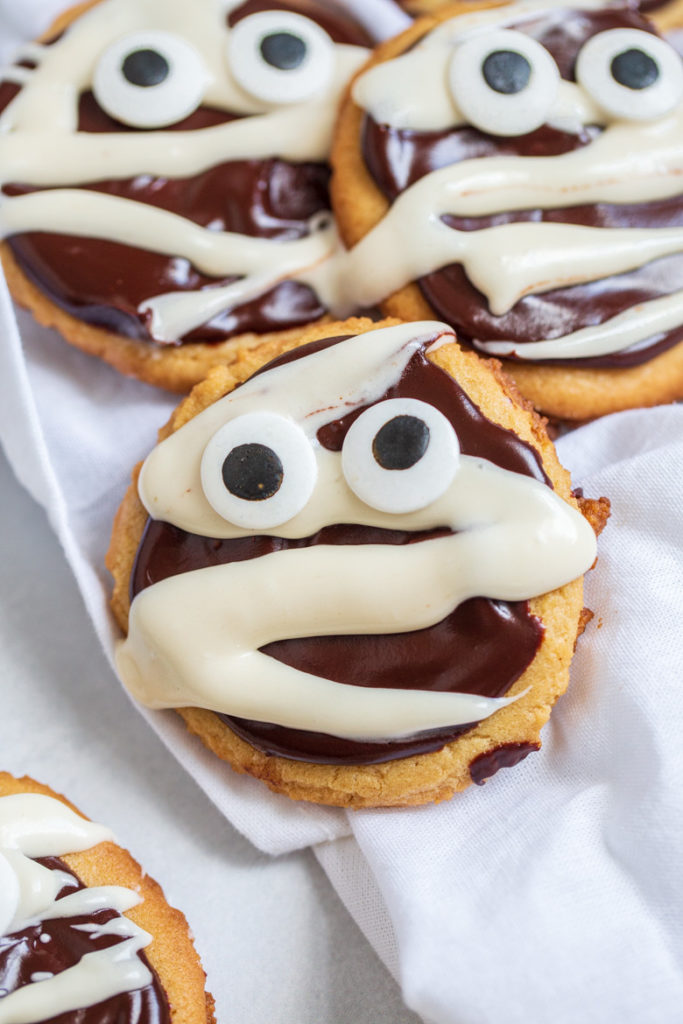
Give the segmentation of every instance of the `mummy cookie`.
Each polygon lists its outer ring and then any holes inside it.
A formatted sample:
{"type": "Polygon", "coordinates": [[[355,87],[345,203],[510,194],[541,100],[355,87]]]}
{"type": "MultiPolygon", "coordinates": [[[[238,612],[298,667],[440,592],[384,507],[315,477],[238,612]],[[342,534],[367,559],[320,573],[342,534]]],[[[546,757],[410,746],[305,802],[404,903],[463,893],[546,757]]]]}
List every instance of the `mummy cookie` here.
{"type": "MultiPolygon", "coordinates": [[[[307,331],[298,348],[264,366],[237,389],[230,368],[217,368],[183,403],[135,478],[117,517],[107,563],[116,581],[112,608],[127,637],[117,648],[118,673],[134,697],[151,708],[177,708],[189,726],[217,755],[290,797],[345,806],[404,805],[440,800],[538,748],[540,729],[567,682],[569,664],[582,618],[582,575],[595,561],[596,535],[575,500],[540,420],[526,410],[507,380],[473,354],[460,352],[450,328],[437,322],[375,324],[354,320],[307,331]]],[[[606,507],[589,503],[583,508],[599,526],[606,507]]]]}
{"type": "Polygon", "coordinates": [[[342,233],[351,248],[346,284],[360,302],[380,301],[385,312],[411,319],[437,314],[455,328],[460,341],[499,359],[537,408],[557,417],[581,419],[628,407],[669,401],[683,396],[683,128],[683,67],[680,57],[644,17],[630,8],[556,7],[531,0],[525,4],[456,6],[421,20],[400,37],[380,48],[371,68],[358,76],[343,110],[335,152],[334,200],[342,233]]]}
{"type": "Polygon", "coordinates": [[[167,904],[158,885],[144,874],[128,853],[114,843],[111,831],[82,817],[66,800],[33,780],[0,773],[0,1023],[5,1024],[110,1024],[214,1024],[213,1000],[204,990],[204,975],[183,916],[167,904]]]}
{"type": "Polygon", "coordinates": [[[231,360],[238,348],[274,338],[285,344],[296,328],[324,317],[329,303],[328,263],[337,239],[329,208],[327,159],[340,90],[368,56],[369,37],[341,6],[321,0],[195,0],[104,0],[68,10],[41,42],[26,46],[0,77],[0,227],[3,263],[14,297],[73,344],[150,383],[182,391],[204,377],[211,365],[231,360]]]}

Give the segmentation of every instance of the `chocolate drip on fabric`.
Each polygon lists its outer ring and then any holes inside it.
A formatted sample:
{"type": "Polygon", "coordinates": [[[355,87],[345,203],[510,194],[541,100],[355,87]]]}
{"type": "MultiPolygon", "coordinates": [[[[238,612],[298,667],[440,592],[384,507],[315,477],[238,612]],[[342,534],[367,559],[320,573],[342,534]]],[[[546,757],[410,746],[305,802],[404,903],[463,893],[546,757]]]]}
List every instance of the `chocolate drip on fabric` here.
{"type": "MultiPolygon", "coordinates": [[[[88,953],[115,945],[124,940],[112,935],[95,936],[77,928],[85,924],[100,926],[120,915],[115,910],[101,910],[91,915],[49,920],[28,927],[0,939],[0,999],[29,984],[32,975],[43,972],[56,975],[75,965],[88,953]]],[[[90,1007],[64,1013],[46,1020],[44,1024],[170,1024],[171,1018],[168,1001],[161,985],[144,953],[137,954],[152,973],[154,979],[152,984],[133,992],[120,994],[90,1007]]],[[[86,887],[60,858],[41,858],[37,861],[48,869],[65,872],[73,880],[63,886],[58,899],[86,887]]]]}
{"type": "Polygon", "coordinates": [[[519,742],[504,744],[475,758],[470,765],[470,776],[475,784],[482,785],[502,768],[507,768],[516,766],[530,754],[540,749],[540,743],[519,742]]]}
{"type": "MultiPolygon", "coordinates": [[[[431,628],[400,634],[318,637],[279,641],[263,647],[262,652],[298,669],[339,682],[362,686],[475,693],[489,697],[503,697],[532,661],[543,639],[543,625],[530,613],[528,601],[510,603],[475,598],[461,604],[445,619],[431,628]]],[[[278,550],[324,544],[417,544],[452,532],[447,528],[418,533],[345,524],[326,527],[310,537],[293,540],[264,536],[219,540],[190,534],[170,524],[150,519],[147,523],[131,576],[131,598],[161,579],[209,566],[256,558],[278,550]]],[[[484,458],[503,468],[529,476],[550,485],[536,450],[511,432],[487,419],[450,376],[419,352],[413,356],[400,380],[382,398],[417,398],[436,406],[449,420],[456,431],[463,454],[484,458]]],[[[376,763],[437,750],[476,724],[432,731],[401,741],[361,742],[222,715],[218,716],[235,732],[262,751],[304,761],[333,764],[363,764],[376,763]]],[[[338,451],[350,426],[362,409],[326,425],[317,433],[321,445],[338,451]]],[[[332,338],[293,350],[258,372],[310,354],[345,339],[332,338]]]]}
{"type": "MultiPolygon", "coordinates": [[[[31,232],[11,237],[7,242],[22,271],[55,305],[83,322],[138,340],[151,340],[149,314],[138,313],[139,304],[152,297],[172,291],[191,291],[237,281],[236,277],[217,279],[198,272],[187,259],[166,256],[114,242],[55,233],[31,232]]],[[[97,182],[79,187],[145,203],[182,216],[206,228],[288,241],[306,236],[311,216],[330,209],[328,165],[307,162],[295,164],[276,159],[229,161],[185,180],[140,175],[132,179],[97,182]]],[[[245,332],[263,333],[304,325],[319,319],[327,311],[313,291],[299,282],[287,280],[260,297],[221,314],[180,340],[186,342],[219,342],[245,332]]],[[[311,0],[295,0],[285,3],[251,0],[230,13],[229,25],[261,10],[286,10],[304,14],[319,23],[337,43],[372,46],[368,36],[350,16],[336,7],[311,0]]],[[[132,130],[108,116],[89,91],[80,96],[78,131],[93,133],[118,133],[132,130]]],[[[236,115],[203,106],[187,118],[165,130],[197,131],[234,120],[236,115]]],[[[17,93],[20,87],[8,82],[0,85],[0,113],[17,93]]],[[[2,191],[9,196],[36,190],[15,182],[2,191]]]]}
{"type": "MultiPolygon", "coordinates": [[[[556,338],[606,321],[632,307],[683,289],[683,254],[663,258],[628,273],[525,297],[503,316],[491,315],[486,298],[469,280],[461,265],[453,264],[422,278],[418,284],[438,316],[455,327],[460,342],[509,340],[518,344],[556,338]]],[[[586,126],[576,135],[545,126],[524,136],[503,138],[489,135],[469,126],[442,131],[422,132],[377,124],[368,116],[364,121],[362,145],[365,164],[380,190],[392,202],[401,192],[432,171],[467,160],[504,156],[538,157],[557,156],[589,145],[602,132],[598,126],[586,126]]],[[[683,226],[683,199],[678,196],[656,202],[619,205],[601,204],[554,209],[505,212],[485,217],[467,218],[445,215],[443,221],[458,231],[471,231],[514,222],[551,222],[603,228],[662,228],[683,226]]],[[[625,8],[620,10],[558,12],[510,26],[538,40],[553,55],[563,78],[574,82],[574,64],[578,51],[591,36],[613,28],[631,28],[653,32],[653,26],[636,12],[625,8]]],[[[622,352],[590,358],[545,361],[552,366],[620,368],[641,365],[683,340],[683,326],[649,338],[622,352]]]]}

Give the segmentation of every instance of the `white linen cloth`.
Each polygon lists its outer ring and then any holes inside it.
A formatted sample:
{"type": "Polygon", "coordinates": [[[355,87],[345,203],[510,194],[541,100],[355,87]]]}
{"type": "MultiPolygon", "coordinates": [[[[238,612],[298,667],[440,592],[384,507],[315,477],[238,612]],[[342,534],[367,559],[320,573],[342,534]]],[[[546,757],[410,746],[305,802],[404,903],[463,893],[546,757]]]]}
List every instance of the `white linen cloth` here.
{"type": "MultiPolygon", "coordinates": [[[[188,735],[174,712],[144,713],[153,728],[233,824],[261,849],[274,854],[311,845],[349,910],[400,983],[408,1006],[434,1024],[666,1024],[680,1019],[683,999],[680,862],[683,851],[683,760],[680,737],[683,730],[683,550],[683,406],[616,414],[578,430],[559,441],[560,456],[588,495],[609,494],[615,515],[600,543],[600,560],[587,582],[587,602],[597,613],[578,649],[569,690],[544,731],[544,749],[517,767],[439,807],[347,813],[296,803],[269,793],[259,782],[237,776],[188,735]]],[[[112,519],[134,463],[147,453],[177,399],[130,380],[68,346],[22,313],[16,322],[4,284],[0,281],[0,438],[20,480],[47,510],[77,580],[96,631],[110,659],[115,630],[107,610],[109,579],[103,565],[112,519]]],[[[14,25],[17,39],[37,34],[60,3],[0,1],[0,37],[6,46],[14,25]]]]}

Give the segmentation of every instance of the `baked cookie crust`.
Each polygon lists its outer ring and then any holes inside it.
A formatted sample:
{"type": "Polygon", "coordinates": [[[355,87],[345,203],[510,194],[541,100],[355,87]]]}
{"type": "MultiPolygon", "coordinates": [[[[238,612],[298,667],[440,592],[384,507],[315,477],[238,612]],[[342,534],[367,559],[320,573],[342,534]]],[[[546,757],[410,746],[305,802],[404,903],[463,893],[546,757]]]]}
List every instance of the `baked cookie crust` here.
{"type": "MultiPolygon", "coordinates": [[[[166,902],[161,887],[146,874],[126,850],[111,842],[104,842],[86,851],[65,855],[61,859],[88,887],[118,885],[134,890],[142,896],[143,902],[125,913],[133,922],[153,935],[153,940],[145,949],[146,957],[156,972],[168,999],[173,1024],[216,1024],[213,998],[205,989],[205,975],[191,937],[189,927],[184,915],[166,902]]],[[[17,778],[0,771],[0,797],[15,794],[30,793],[44,795],[60,801],[77,813],[82,814],[68,799],[28,777],[17,778]]]]}
{"type": "MultiPolygon", "coordinates": [[[[500,360],[504,370],[516,382],[521,393],[543,414],[557,419],[583,421],[625,409],[663,404],[683,398],[683,341],[640,366],[623,369],[573,368],[526,364],[513,360],[500,360]]],[[[343,240],[348,247],[354,246],[385,216],[391,205],[373,181],[363,159],[361,141],[364,111],[352,101],[352,81],[343,99],[331,158],[333,174],[331,191],[334,211],[343,240]]],[[[434,12],[420,18],[404,32],[380,45],[356,78],[374,66],[396,57],[408,50],[443,21],[469,12],[507,5],[483,1],[472,3],[430,4],[434,12]]],[[[380,306],[384,314],[408,320],[423,320],[438,317],[416,283],[411,283],[385,299],[380,306]]],[[[683,0],[677,0],[651,18],[661,32],[683,26],[683,0]]]]}
{"type": "MultiPolygon", "coordinates": [[[[240,738],[215,713],[197,708],[178,709],[189,730],[237,771],[260,778],[272,790],[295,799],[350,808],[417,805],[445,800],[472,783],[471,762],[510,744],[530,744],[534,750],[540,745],[540,732],[554,704],[567,687],[570,664],[577,636],[584,626],[582,578],[530,602],[531,612],[542,619],[546,634],[533,662],[508,693],[530,692],[438,751],[379,764],[359,766],[337,766],[308,763],[265,754],[240,738]]],[[[450,343],[428,357],[453,376],[489,419],[512,431],[536,448],[558,495],[582,511],[598,533],[609,515],[609,502],[578,502],[572,495],[569,475],[560,464],[542,421],[494,361],[487,361],[450,343]]],[[[127,631],[130,577],[147,516],[137,493],[138,466],[115,520],[106,563],[115,580],[111,607],[122,630],[127,631]]],[[[180,404],[158,436],[161,441],[228,392],[277,353],[256,348],[242,354],[248,373],[235,374],[236,365],[217,368],[180,404]]],[[[356,319],[312,328],[299,334],[298,346],[326,337],[356,335],[394,323],[356,319]]]]}

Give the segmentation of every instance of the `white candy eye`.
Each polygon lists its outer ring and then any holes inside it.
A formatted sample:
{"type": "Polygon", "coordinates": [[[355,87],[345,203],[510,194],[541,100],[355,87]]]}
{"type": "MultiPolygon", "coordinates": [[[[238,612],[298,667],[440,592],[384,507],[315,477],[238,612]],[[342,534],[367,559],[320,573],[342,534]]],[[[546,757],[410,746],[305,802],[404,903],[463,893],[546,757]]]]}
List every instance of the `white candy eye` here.
{"type": "Polygon", "coordinates": [[[612,116],[629,120],[648,120],[664,116],[677,106],[683,96],[683,64],[680,56],[667,42],[647,32],[625,28],[606,31],[594,36],[586,42],[579,54],[576,67],[576,79],[598,104],[612,116]]]}
{"type": "Polygon", "coordinates": [[[314,22],[299,14],[280,11],[271,11],[252,15],[237,23],[230,31],[228,53],[230,68],[236,80],[250,94],[260,100],[276,104],[296,103],[321,94],[327,88],[334,66],[334,45],[328,34],[314,22]]]}
{"type": "Polygon", "coordinates": [[[451,60],[449,73],[451,90],[457,106],[470,123],[481,130],[499,136],[520,136],[535,130],[544,124],[556,98],[560,79],[559,69],[548,51],[534,39],[517,31],[502,29],[476,35],[458,46],[451,60]]]}
{"type": "Polygon", "coordinates": [[[372,406],[362,413],[347,432],[342,449],[342,469],[348,485],[363,502],[380,511],[394,514],[414,512],[432,503],[448,489],[458,468],[459,444],[453,427],[443,414],[427,403],[413,399],[390,399],[372,406]]]}
{"type": "Polygon", "coordinates": [[[223,518],[235,525],[254,531],[271,529],[287,522],[302,510],[311,497],[317,477],[317,463],[312,447],[303,431],[295,422],[275,413],[261,412],[245,414],[227,423],[213,436],[205,448],[201,463],[201,480],[204,493],[210,505],[223,518]]]}
{"type": "Polygon", "coordinates": [[[104,51],[97,64],[93,80],[93,91],[100,106],[112,117],[132,127],[147,129],[160,128],[179,122],[194,112],[201,103],[208,81],[208,75],[201,57],[191,45],[179,37],[163,31],[145,31],[124,36],[113,43],[104,51]]]}

